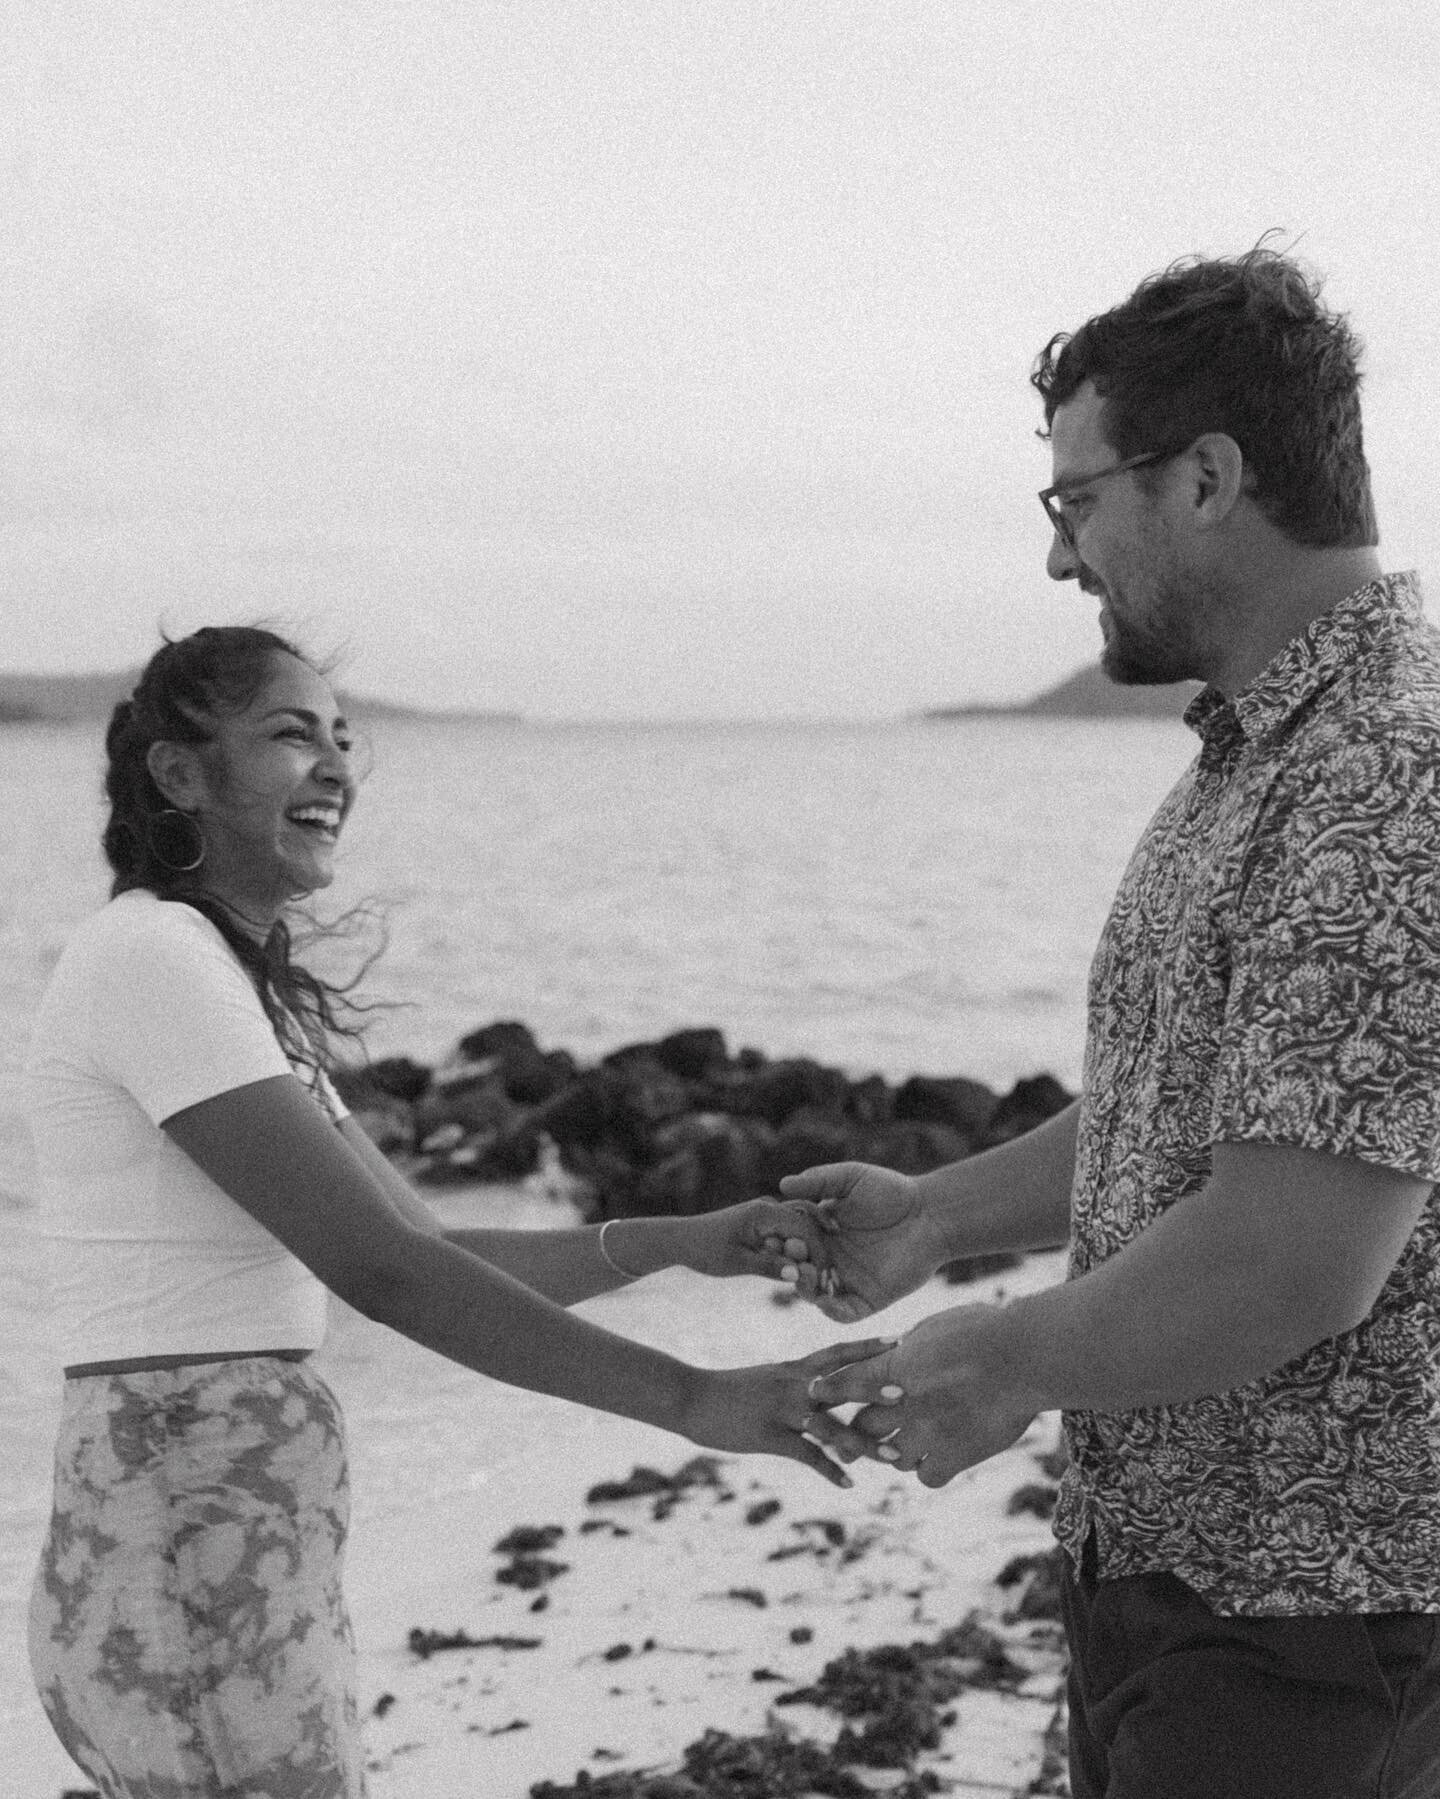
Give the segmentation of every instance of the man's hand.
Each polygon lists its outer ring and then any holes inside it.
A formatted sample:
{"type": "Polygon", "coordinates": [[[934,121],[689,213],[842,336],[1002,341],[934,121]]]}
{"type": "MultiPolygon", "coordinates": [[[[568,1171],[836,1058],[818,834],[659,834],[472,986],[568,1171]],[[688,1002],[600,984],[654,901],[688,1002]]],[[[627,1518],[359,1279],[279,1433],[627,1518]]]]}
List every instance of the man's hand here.
{"type": "MultiPolygon", "coordinates": [[[[823,1234],[818,1248],[812,1247],[812,1259],[820,1264],[820,1281],[814,1300],[828,1317],[847,1324],[867,1317],[922,1285],[947,1257],[937,1242],[917,1185],[911,1177],[865,1163],[849,1162],[819,1166],[782,1179],[780,1186],[786,1200],[816,1203],[823,1234]]],[[[811,1297],[808,1282],[800,1290],[811,1297]]]]}
{"type": "Polygon", "coordinates": [[[821,1377],[811,1385],[811,1396],[824,1408],[858,1400],[864,1407],[849,1423],[874,1446],[869,1453],[900,1471],[916,1471],[923,1485],[941,1487],[959,1472],[1004,1450],[1019,1438],[1042,1407],[1039,1396],[1017,1384],[1004,1332],[1011,1327],[1002,1308],[976,1305],[949,1309],[924,1320],[892,1351],[821,1377]],[[880,1396],[883,1389],[904,1389],[899,1403],[885,1403],[880,1396]]]}

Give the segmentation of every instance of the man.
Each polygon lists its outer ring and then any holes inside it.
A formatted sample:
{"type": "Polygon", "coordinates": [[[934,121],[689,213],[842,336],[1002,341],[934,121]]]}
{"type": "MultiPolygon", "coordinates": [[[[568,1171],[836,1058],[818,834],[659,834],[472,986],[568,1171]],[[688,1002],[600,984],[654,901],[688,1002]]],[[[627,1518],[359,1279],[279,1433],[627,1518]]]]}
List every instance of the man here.
{"type": "Polygon", "coordinates": [[[1361,430],[1356,342],[1299,267],[1264,247],[1234,260],[1190,260],[1145,281],[1123,304],[1049,343],[1035,368],[1053,455],[1048,572],[1098,599],[1106,669],[1117,682],[1206,682],[1187,713],[1201,749],[1140,840],[1092,963],[1083,1098],[1039,1131],[918,1180],[853,1163],[809,1171],[784,1187],[828,1214],[833,1316],[858,1318],[911,1290],[950,1257],[1070,1242],[1069,1280],[1004,1307],[962,1306],[928,1318],[885,1358],[816,1383],[817,1401],[876,1400],[883,1384],[903,1386],[904,1404],[858,1414],[882,1457],[934,1487],[1016,1440],[1039,1411],[1062,1408],[1069,1455],[1057,1516],[1071,1652],[1071,1762],[1076,1799],[1311,1799],[1440,1795],[1440,987],[1440,641],[1423,622],[1413,577],[1382,577],[1361,430]]]}

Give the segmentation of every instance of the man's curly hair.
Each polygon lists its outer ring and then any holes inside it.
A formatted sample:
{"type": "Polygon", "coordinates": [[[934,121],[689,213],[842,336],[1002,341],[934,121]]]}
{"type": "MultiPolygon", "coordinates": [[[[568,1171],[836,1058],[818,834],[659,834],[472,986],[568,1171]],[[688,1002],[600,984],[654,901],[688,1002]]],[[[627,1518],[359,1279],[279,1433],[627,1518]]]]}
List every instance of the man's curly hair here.
{"type": "Polygon", "coordinates": [[[1105,435],[1120,458],[1163,449],[1181,450],[1205,432],[1223,432],[1239,444],[1251,483],[1251,496],[1270,522],[1298,545],[1355,548],[1376,545],[1378,532],[1363,445],[1360,405],[1359,342],[1344,316],[1320,305],[1320,281],[1263,242],[1234,259],[1186,258],[1145,279],[1123,303],[1091,319],[1073,333],[1056,333],[1038,356],[1030,379],[1044,401],[1046,426],[1086,381],[1105,402],[1105,435]]]}

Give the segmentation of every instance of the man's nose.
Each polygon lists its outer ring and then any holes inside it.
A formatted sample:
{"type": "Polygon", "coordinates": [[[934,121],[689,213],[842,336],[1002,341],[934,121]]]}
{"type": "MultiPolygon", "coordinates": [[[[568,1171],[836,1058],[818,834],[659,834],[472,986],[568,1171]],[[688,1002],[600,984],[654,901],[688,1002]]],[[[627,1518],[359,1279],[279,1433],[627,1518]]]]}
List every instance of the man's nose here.
{"type": "Polygon", "coordinates": [[[1052,540],[1046,563],[1047,574],[1053,581],[1064,581],[1078,578],[1080,563],[1078,554],[1065,540],[1059,531],[1055,530],[1052,535],[1052,540]]]}

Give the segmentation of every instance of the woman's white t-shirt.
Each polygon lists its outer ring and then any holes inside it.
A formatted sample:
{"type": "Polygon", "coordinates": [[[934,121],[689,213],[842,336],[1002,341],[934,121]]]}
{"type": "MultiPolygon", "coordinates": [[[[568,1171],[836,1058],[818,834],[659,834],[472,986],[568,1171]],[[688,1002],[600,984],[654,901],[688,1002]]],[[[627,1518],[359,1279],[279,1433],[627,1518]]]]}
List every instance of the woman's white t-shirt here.
{"type": "MultiPolygon", "coordinates": [[[[164,1120],[202,1101],[267,1078],[294,1073],[246,973],[214,925],[194,908],[133,889],[78,927],[59,960],[37,1014],[28,1064],[30,1117],[40,1179],[39,1227],[47,1242],[57,1334],[64,1364],[162,1355],[318,1347],[324,1335],[327,1295],[321,1282],[193,1162],[160,1128],[164,1120]]],[[[338,1119],[345,1110],[321,1074],[325,1107],[338,1119]]]]}

